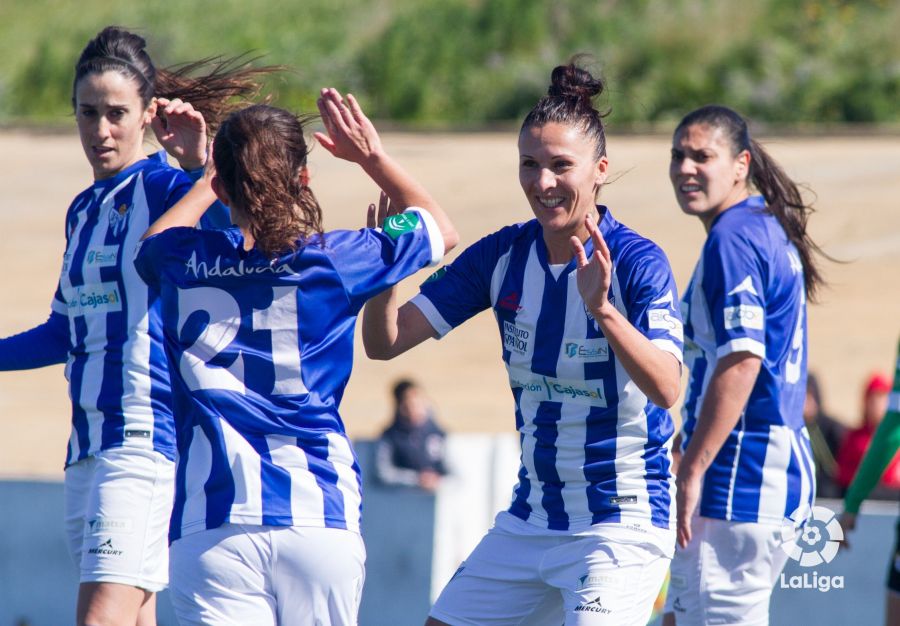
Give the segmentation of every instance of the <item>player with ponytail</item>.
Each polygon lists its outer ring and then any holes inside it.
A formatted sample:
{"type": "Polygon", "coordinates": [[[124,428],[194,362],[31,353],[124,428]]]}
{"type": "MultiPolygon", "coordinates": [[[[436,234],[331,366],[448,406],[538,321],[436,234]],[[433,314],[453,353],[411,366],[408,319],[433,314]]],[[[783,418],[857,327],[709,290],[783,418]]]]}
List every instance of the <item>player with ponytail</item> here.
{"type": "Polygon", "coordinates": [[[674,550],[674,497],[669,446],[675,428],[667,410],[678,399],[682,341],[676,289],[669,263],[658,246],[618,222],[608,207],[595,203],[609,171],[603,116],[592,102],[603,91],[604,83],[574,61],[554,68],[548,92],[525,117],[518,136],[520,183],[534,218],[485,236],[424,284],[416,298],[398,308],[393,292],[380,295],[366,306],[363,338],[370,357],[390,359],[429,338],[439,338],[483,310],[490,309],[495,316],[515,407],[515,421],[522,443],[521,466],[509,509],[498,514],[494,525],[444,589],[431,612],[428,624],[583,624],[644,626],[648,620],[674,550]]]}
{"type": "MultiPolygon", "coordinates": [[[[0,370],[28,369],[65,362],[72,403],[72,432],[67,451],[65,479],[65,522],[69,549],[80,571],[76,624],[152,626],[155,622],[155,592],[164,588],[168,580],[167,528],[172,506],[175,448],[169,375],[162,348],[157,295],[139,279],[132,262],[135,246],[147,227],[180,199],[192,186],[190,175],[167,164],[164,151],[148,157],[143,148],[146,131],[151,127],[163,147],[197,178],[207,158],[205,127],[195,125],[186,114],[197,106],[213,124],[244,99],[257,93],[261,71],[227,59],[193,63],[172,70],[156,69],[142,37],[121,28],[107,27],[88,42],[75,65],[72,102],[82,147],[93,174],[93,184],[74,199],[65,217],[66,242],[59,282],[47,322],[21,334],[0,340],[0,370]]],[[[224,207],[219,205],[201,218],[202,226],[231,223],[224,207]]]]}
{"type": "Polygon", "coordinates": [[[682,457],[678,470],[678,550],[674,558],[666,610],[668,623],[695,625],[715,623],[767,624],[770,592],[787,560],[792,545],[782,546],[785,523],[797,529],[809,517],[815,496],[815,471],[810,441],[803,417],[807,373],[806,304],[823,284],[816,257],[820,250],[806,232],[810,209],[796,185],[750,134],[746,121],[735,110],[711,104],[687,114],[674,131],[669,174],[681,211],[699,219],[708,235],[682,304],[685,320],[685,361],[691,373],[683,410],[682,457]]]}

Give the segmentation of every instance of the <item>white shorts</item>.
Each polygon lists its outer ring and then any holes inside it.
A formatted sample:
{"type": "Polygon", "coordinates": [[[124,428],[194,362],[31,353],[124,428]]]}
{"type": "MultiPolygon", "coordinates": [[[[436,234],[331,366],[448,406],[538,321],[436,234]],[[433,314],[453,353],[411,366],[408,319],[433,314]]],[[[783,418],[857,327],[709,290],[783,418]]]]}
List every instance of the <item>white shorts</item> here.
{"type": "Polygon", "coordinates": [[[65,525],[70,554],[80,570],[80,582],[108,582],[124,584],[155,592],[165,588],[168,581],[168,531],[174,495],[175,463],[154,451],[120,447],[106,450],[69,466],[65,472],[65,525]]]}
{"type": "Polygon", "coordinates": [[[171,547],[171,598],[179,624],[222,626],[229,625],[280,626],[355,625],[365,576],[365,548],[360,535],[344,529],[227,524],[220,527],[187,535],[175,541],[171,547]]]}
{"type": "Polygon", "coordinates": [[[686,549],[678,548],[673,559],[665,612],[674,614],[678,626],[725,624],[739,624],[745,626],[766,626],[769,622],[769,603],[772,589],[788,559],[788,553],[781,548],[782,538],[780,525],[727,521],[694,515],[692,522],[692,540],[686,549]]]}
{"type": "Polygon", "coordinates": [[[550,625],[645,626],[650,619],[653,603],[659,592],[670,562],[669,556],[654,543],[647,541],[647,534],[619,524],[594,526],[588,535],[531,535],[516,533],[498,515],[498,522],[481,541],[444,589],[430,612],[432,617],[453,626],[550,625]],[[604,526],[608,526],[609,534],[604,536],[604,526]]]}

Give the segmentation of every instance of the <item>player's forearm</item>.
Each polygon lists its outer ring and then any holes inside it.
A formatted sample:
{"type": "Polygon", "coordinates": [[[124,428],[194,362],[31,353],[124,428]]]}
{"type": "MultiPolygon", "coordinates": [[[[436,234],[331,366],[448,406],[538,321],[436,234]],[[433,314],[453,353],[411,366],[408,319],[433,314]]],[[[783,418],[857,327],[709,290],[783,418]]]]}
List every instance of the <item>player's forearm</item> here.
{"type": "Polygon", "coordinates": [[[211,186],[211,180],[207,177],[203,177],[174,205],[155,221],[144,234],[142,240],[173,227],[193,227],[197,224],[210,205],[214,203],[217,198],[211,186]]]}
{"type": "Polygon", "coordinates": [[[701,476],[711,464],[737,423],[743,413],[759,372],[761,362],[759,358],[749,353],[741,352],[725,356],[718,362],[704,397],[697,424],[679,465],[679,478],[693,478],[701,476]]]}
{"type": "Polygon", "coordinates": [[[396,287],[392,287],[367,301],[363,311],[362,328],[363,344],[368,358],[380,360],[387,360],[395,356],[394,349],[398,334],[398,328],[397,324],[398,314],[396,287]]]}
{"type": "Polygon", "coordinates": [[[657,347],[611,305],[602,310],[593,313],[617,359],[640,390],[656,405],[667,409],[674,405],[680,394],[681,371],[680,364],[675,356],[657,347]]]}
{"type": "Polygon", "coordinates": [[[455,227],[441,207],[422,185],[384,151],[372,152],[374,153],[360,163],[364,170],[382,190],[386,193],[393,203],[405,209],[412,206],[417,206],[426,210],[434,217],[443,238],[445,254],[458,244],[459,237],[455,227]]]}

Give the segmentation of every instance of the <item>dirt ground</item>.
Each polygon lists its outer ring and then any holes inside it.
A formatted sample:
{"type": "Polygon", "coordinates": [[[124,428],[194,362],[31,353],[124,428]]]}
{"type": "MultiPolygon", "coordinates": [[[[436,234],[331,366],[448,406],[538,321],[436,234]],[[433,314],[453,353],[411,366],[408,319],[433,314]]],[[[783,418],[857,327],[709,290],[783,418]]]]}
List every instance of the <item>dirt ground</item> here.
{"type": "MultiPolygon", "coordinates": [[[[810,312],[810,365],[822,380],[826,408],[848,424],[858,420],[861,385],[872,370],[892,372],[900,324],[900,137],[833,137],[769,137],[764,143],[795,180],[808,184],[818,197],[810,231],[827,252],[849,262],[824,265],[830,286],[810,312]]],[[[64,238],[62,217],[72,197],[91,182],[76,134],[42,135],[3,130],[0,134],[0,183],[6,194],[0,205],[0,231],[9,235],[0,246],[0,267],[7,268],[0,282],[0,337],[25,330],[45,320],[58,275],[64,238]]],[[[439,419],[449,431],[504,431],[513,429],[512,402],[499,356],[500,344],[490,314],[484,313],[439,342],[432,341],[389,363],[368,361],[359,343],[354,372],[341,408],[350,434],[356,437],[374,437],[389,419],[389,385],[400,375],[421,380],[434,401],[439,419]]],[[[504,225],[531,218],[518,184],[515,133],[483,134],[387,134],[383,140],[391,153],[414,172],[453,216],[465,246],[504,225]]],[[[704,237],[699,222],[679,213],[667,177],[669,137],[612,136],[608,143],[614,182],[606,187],[601,197],[618,219],[660,244],[670,257],[680,289],[686,285],[704,237]]],[[[61,478],[70,414],[62,365],[38,370],[0,374],[0,477],[61,478]]],[[[363,224],[366,205],[376,197],[376,189],[356,166],[337,161],[320,148],[311,154],[312,186],[325,211],[327,228],[356,228],[363,224]]],[[[403,296],[411,296],[429,271],[425,271],[402,285],[403,296]]]]}

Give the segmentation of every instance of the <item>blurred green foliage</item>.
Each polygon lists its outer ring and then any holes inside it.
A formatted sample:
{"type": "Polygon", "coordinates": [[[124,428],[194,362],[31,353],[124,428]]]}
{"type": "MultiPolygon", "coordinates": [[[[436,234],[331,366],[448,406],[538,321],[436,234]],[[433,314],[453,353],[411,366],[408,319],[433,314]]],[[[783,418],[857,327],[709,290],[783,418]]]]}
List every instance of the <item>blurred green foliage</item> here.
{"type": "Polygon", "coordinates": [[[0,122],[64,122],[70,114],[72,66],[85,42],[106,24],[119,24],[144,34],[156,64],[164,66],[218,54],[231,56],[246,52],[262,56],[261,64],[284,64],[292,69],[272,79],[269,89],[278,104],[299,111],[312,111],[318,87],[329,84],[356,93],[373,117],[427,126],[472,126],[519,119],[545,91],[552,67],[579,52],[589,53],[609,85],[600,105],[612,110],[611,123],[671,122],[693,107],[712,101],[731,105],[755,120],[785,123],[900,122],[900,3],[890,0],[362,0],[198,0],[182,4],[95,0],[6,0],[0,4],[0,122]]]}

